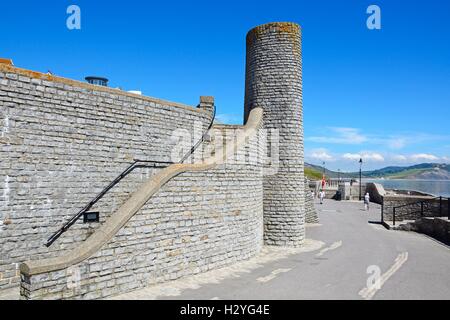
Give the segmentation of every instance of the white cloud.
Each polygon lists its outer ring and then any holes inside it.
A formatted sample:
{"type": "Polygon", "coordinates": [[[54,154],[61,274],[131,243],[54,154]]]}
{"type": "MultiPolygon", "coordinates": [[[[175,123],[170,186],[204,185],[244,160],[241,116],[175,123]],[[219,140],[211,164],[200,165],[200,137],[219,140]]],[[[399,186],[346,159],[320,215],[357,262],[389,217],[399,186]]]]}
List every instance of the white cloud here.
{"type": "Polygon", "coordinates": [[[346,160],[357,160],[361,159],[361,155],[360,154],[344,153],[346,154],[342,155],[342,158],[346,160]]]}
{"type": "Polygon", "coordinates": [[[243,120],[243,116],[238,114],[217,114],[215,118],[216,118],[216,122],[226,124],[241,124],[243,120]]]}
{"type": "Polygon", "coordinates": [[[330,135],[324,136],[313,136],[305,139],[307,140],[318,143],[341,144],[360,144],[367,141],[367,137],[361,134],[358,129],[354,128],[338,127],[332,127],[327,130],[331,131],[330,135]]]}
{"type": "Polygon", "coordinates": [[[324,133],[314,136],[307,136],[304,141],[327,144],[370,145],[383,146],[381,147],[395,150],[402,149],[408,146],[441,141],[445,142],[450,141],[450,135],[439,135],[416,132],[403,132],[399,134],[369,134],[358,128],[344,127],[326,127],[321,129],[324,133]]]}
{"type": "Polygon", "coordinates": [[[410,156],[410,159],[413,161],[436,161],[440,159],[436,156],[431,154],[420,153],[422,154],[414,154],[410,156]]]}
{"type": "Polygon", "coordinates": [[[408,158],[406,156],[402,155],[396,155],[392,156],[392,158],[393,160],[402,162],[407,161],[408,158]]]}
{"type": "Polygon", "coordinates": [[[385,140],[388,147],[392,149],[399,149],[404,148],[407,144],[408,142],[406,138],[391,138],[386,140],[385,140]]]}
{"type": "Polygon", "coordinates": [[[420,153],[419,154],[401,155],[400,154],[391,156],[390,158],[395,161],[400,162],[409,162],[414,163],[428,161],[437,161],[442,160],[446,161],[446,157],[441,158],[432,154],[420,153]]]}
{"type": "Polygon", "coordinates": [[[385,162],[387,156],[388,162],[394,162],[417,163],[424,162],[428,161],[435,162],[439,161],[450,162],[450,157],[445,156],[441,157],[431,154],[422,153],[418,154],[406,155],[400,154],[388,155],[384,155],[380,153],[374,152],[363,151],[359,153],[346,153],[341,156],[342,159],[349,161],[357,161],[361,158],[366,162],[385,162]]]}
{"type": "Polygon", "coordinates": [[[320,148],[321,149],[316,149],[312,150],[310,155],[309,156],[309,157],[317,160],[328,161],[334,161],[334,157],[331,155],[329,153],[326,149],[320,148]]]}
{"type": "Polygon", "coordinates": [[[359,153],[346,153],[342,155],[342,159],[353,161],[357,161],[362,158],[363,162],[364,161],[383,162],[385,160],[383,156],[379,153],[371,152],[363,152],[359,153]]]}
{"type": "Polygon", "coordinates": [[[448,136],[436,135],[424,133],[420,133],[416,132],[412,133],[406,133],[402,135],[398,135],[380,136],[374,137],[369,141],[375,144],[384,145],[391,149],[401,149],[409,145],[422,144],[430,142],[435,142],[445,140],[449,141],[450,137],[448,136]]]}
{"type": "Polygon", "coordinates": [[[381,154],[377,153],[366,153],[368,154],[363,154],[363,160],[366,160],[378,162],[384,162],[385,159],[384,158],[381,154]]]}

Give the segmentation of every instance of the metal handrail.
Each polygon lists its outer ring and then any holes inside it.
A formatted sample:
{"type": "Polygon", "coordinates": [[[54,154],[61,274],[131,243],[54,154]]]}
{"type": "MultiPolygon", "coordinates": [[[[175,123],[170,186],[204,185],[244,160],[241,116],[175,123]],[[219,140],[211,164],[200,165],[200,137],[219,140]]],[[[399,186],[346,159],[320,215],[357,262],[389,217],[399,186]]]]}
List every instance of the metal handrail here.
{"type": "Polygon", "coordinates": [[[400,208],[412,205],[419,204],[422,202],[429,201],[437,200],[438,199],[442,197],[433,197],[435,198],[431,198],[420,200],[419,201],[406,204],[399,206],[394,207],[396,208],[400,208]]]}
{"type": "Polygon", "coordinates": [[[179,162],[179,163],[183,163],[187,158],[189,158],[199,145],[203,143],[205,139],[213,125],[214,120],[216,115],[216,108],[214,104],[213,109],[212,119],[208,127],[204,132],[202,136],[197,142],[197,143],[193,145],[189,151],[185,154],[179,162]]]}
{"type": "MultiPolygon", "coordinates": [[[[82,209],[75,215],[70,219],[59,229],[49,237],[45,245],[47,247],[51,246],[61,235],[65,232],[84,214],[94,205],[110,190],[125,177],[135,169],[138,168],[164,168],[173,163],[173,162],[162,161],[146,160],[139,160],[135,159],[133,163],[131,164],[93,199],[82,209]]],[[[214,104],[212,117],[209,125],[207,129],[199,140],[189,151],[178,163],[183,163],[197,148],[205,139],[214,122],[216,113],[216,108],[214,104]]]]}
{"type": "Polygon", "coordinates": [[[106,187],[92,200],[82,209],[75,215],[70,219],[57,231],[49,237],[45,245],[48,247],[65,232],[85,213],[95,204],[111,189],[125,177],[135,169],[144,167],[146,168],[150,167],[157,168],[163,168],[167,166],[159,165],[157,164],[171,164],[171,162],[167,162],[146,160],[136,160],[130,165],[118,176],[106,187]],[[152,165],[146,164],[138,164],[141,163],[152,163],[152,165]]]}
{"type": "Polygon", "coordinates": [[[421,205],[421,209],[417,211],[410,212],[410,214],[420,213],[420,216],[423,217],[424,215],[424,204],[425,202],[429,202],[437,200],[439,200],[439,216],[442,216],[442,201],[443,199],[447,199],[448,211],[447,213],[449,221],[450,219],[450,198],[446,198],[441,196],[437,197],[436,197],[428,199],[424,199],[416,202],[410,203],[404,205],[393,207],[393,224],[395,227],[396,219],[396,211],[397,209],[405,207],[419,204],[421,205]]]}

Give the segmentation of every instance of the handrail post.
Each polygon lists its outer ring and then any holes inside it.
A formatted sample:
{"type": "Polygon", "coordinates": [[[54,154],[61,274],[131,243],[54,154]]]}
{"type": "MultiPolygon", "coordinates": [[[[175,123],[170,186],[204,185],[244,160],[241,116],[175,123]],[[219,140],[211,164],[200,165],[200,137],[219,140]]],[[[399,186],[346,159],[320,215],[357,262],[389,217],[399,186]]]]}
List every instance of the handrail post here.
{"type": "Polygon", "coordinates": [[[424,215],[424,203],[422,200],[421,205],[421,217],[425,216],[424,215]]]}
{"type": "Polygon", "coordinates": [[[448,213],[447,211],[449,221],[450,219],[450,198],[447,198],[447,203],[448,207],[447,205],[448,209],[447,207],[448,213]]]}
{"type": "Polygon", "coordinates": [[[442,214],[442,196],[440,196],[439,199],[439,215],[441,218],[442,214]]]}
{"type": "Polygon", "coordinates": [[[209,99],[212,99],[211,105],[209,107],[213,108],[212,109],[212,114],[210,123],[207,129],[203,134],[202,136],[181,159],[178,163],[182,163],[190,157],[194,152],[200,144],[204,142],[207,135],[210,130],[213,126],[216,114],[216,107],[214,104],[214,99],[211,97],[201,97],[201,102],[199,106],[200,107],[205,107],[202,101],[205,99],[209,101],[209,99]]]}
{"type": "Polygon", "coordinates": [[[381,221],[383,224],[384,220],[384,197],[382,196],[381,212],[381,221]]]}
{"type": "Polygon", "coordinates": [[[396,209],[394,206],[393,211],[393,226],[395,226],[395,221],[396,209]]]}

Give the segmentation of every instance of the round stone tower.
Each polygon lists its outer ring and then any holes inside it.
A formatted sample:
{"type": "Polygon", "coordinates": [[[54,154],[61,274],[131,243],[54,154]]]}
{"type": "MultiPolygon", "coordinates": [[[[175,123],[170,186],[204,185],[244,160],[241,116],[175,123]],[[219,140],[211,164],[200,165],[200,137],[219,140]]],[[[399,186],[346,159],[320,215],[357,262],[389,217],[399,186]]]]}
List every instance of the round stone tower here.
{"type": "Polygon", "coordinates": [[[245,103],[245,111],[244,120],[246,121],[251,109],[255,107],[262,107],[264,111],[264,127],[267,131],[267,138],[273,146],[268,149],[276,148],[277,132],[279,136],[278,147],[279,159],[273,159],[275,154],[271,154],[272,168],[266,168],[264,178],[264,240],[267,245],[300,246],[304,239],[305,208],[304,201],[305,197],[303,139],[302,84],[301,37],[300,25],[293,23],[281,22],[261,25],[249,31],[247,35],[245,103]]]}

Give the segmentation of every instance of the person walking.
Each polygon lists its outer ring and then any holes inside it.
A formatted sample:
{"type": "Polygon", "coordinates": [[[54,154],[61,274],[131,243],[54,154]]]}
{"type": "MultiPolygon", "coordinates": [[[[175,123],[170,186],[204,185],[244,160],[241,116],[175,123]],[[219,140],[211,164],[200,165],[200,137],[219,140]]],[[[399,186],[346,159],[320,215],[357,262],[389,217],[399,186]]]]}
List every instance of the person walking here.
{"type": "Polygon", "coordinates": [[[367,192],[364,197],[364,202],[365,210],[367,211],[369,210],[370,196],[368,192],[367,192]]]}
{"type": "Polygon", "coordinates": [[[320,202],[320,204],[323,204],[323,200],[325,196],[325,193],[322,189],[319,194],[320,202]]]}

